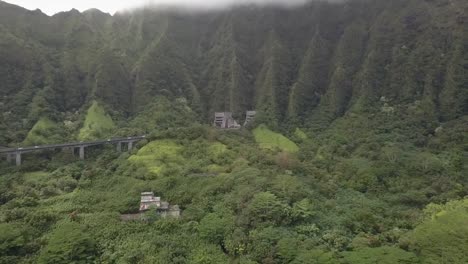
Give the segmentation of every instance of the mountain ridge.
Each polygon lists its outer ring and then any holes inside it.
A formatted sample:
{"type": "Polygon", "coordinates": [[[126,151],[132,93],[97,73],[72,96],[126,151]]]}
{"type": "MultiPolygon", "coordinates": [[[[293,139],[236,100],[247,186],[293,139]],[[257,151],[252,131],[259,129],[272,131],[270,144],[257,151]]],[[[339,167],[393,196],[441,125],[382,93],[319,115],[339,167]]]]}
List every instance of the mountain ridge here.
{"type": "Polygon", "coordinates": [[[356,103],[366,101],[368,106],[379,109],[381,97],[396,105],[421,101],[428,112],[433,112],[435,121],[444,122],[464,116],[467,112],[466,63],[468,56],[466,24],[467,18],[461,10],[468,10],[467,4],[462,1],[437,0],[433,1],[405,1],[357,0],[342,3],[313,2],[300,8],[258,7],[239,7],[220,12],[210,11],[203,15],[145,9],[127,13],[118,13],[113,16],[92,10],[81,13],[77,11],[63,12],[50,17],[2,2],[0,10],[0,29],[2,33],[0,60],[6,66],[0,74],[0,79],[5,85],[0,93],[5,99],[4,108],[10,110],[15,118],[6,121],[24,127],[18,120],[27,119],[24,131],[31,127],[41,114],[31,112],[36,97],[44,97],[43,110],[56,118],[63,112],[86,111],[86,103],[97,99],[109,108],[115,118],[134,116],[156,97],[163,96],[174,99],[184,97],[203,120],[209,120],[213,111],[231,111],[239,117],[244,111],[254,109],[259,110],[259,119],[274,128],[279,124],[294,122],[307,126],[312,123],[330,122],[348,112],[356,103]]]}

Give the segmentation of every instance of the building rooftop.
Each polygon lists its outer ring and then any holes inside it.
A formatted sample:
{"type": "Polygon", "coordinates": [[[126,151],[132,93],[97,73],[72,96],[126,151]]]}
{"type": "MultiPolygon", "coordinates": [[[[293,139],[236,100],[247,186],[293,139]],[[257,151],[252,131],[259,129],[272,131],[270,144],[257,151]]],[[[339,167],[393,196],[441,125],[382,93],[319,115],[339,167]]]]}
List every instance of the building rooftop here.
{"type": "Polygon", "coordinates": [[[141,200],[139,209],[140,213],[136,214],[121,215],[121,220],[125,221],[129,221],[138,220],[143,221],[148,220],[144,213],[150,210],[154,210],[154,212],[162,217],[176,217],[176,218],[180,217],[181,211],[178,205],[171,205],[166,201],[161,201],[161,197],[155,197],[153,192],[141,192],[141,200]]]}

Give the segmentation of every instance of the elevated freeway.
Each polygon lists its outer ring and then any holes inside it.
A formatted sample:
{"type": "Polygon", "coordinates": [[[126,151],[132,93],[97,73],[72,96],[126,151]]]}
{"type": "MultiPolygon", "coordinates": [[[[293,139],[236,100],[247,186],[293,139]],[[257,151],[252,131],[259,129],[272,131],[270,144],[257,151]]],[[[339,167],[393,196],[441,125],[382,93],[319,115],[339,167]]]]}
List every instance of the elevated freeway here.
{"type": "Polygon", "coordinates": [[[143,136],[126,137],[118,138],[113,138],[105,140],[72,142],[70,143],[56,144],[44,145],[32,146],[13,148],[4,147],[0,147],[0,155],[6,155],[8,161],[10,162],[14,159],[16,161],[16,165],[20,166],[22,162],[22,154],[32,152],[48,150],[63,149],[70,149],[74,154],[76,149],[79,149],[79,155],[80,159],[85,159],[85,150],[87,147],[100,145],[111,144],[116,144],[118,152],[122,151],[123,144],[127,144],[127,148],[129,151],[132,150],[134,143],[147,138],[144,134],[143,136]]]}

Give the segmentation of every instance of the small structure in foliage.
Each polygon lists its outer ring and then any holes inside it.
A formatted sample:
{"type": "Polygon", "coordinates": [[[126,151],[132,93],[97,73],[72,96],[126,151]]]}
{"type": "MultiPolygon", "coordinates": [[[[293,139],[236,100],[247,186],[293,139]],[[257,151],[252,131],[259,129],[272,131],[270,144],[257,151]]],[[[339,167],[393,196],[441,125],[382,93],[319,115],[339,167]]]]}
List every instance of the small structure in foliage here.
{"type": "Polygon", "coordinates": [[[145,221],[149,219],[147,213],[153,210],[155,214],[159,215],[164,218],[168,217],[172,217],[179,218],[181,213],[181,211],[178,205],[171,205],[167,202],[163,201],[162,202],[160,197],[156,197],[153,192],[142,192],[141,195],[141,199],[140,204],[139,213],[135,214],[129,214],[121,215],[121,220],[126,221],[145,221]]]}
{"type": "MultiPolygon", "coordinates": [[[[215,114],[214,123],[214,127],[222,129],[240,129],[241,127],[233,117],[232,113],[230,112],[216,112],[215,114]]],[[[246,114],[245,123],[244,121],[244,126],[246,126],[254,121],[256,115],[256,111],[247,111],[246,114]]]]}
{"type": "Polygon", "coordinates": [[[217,112],[215,113],[214,126],[221,129],[238,129],[241,127],[233,117],[231,112],[217,112]]]}
{"type": "Polygon", "coordinates": [[[161,197],[156,197],[153,192],[143,192],[142,194],[141,192],[140,212],[144,212],[153,209],[155,209],[157,214],[158,214],[164,217],[169,216],[175,217],[179,217],[180,215],[180,209],[178,205],[171,205],[167,202],[165,201],[161,201],[161,197]]]}
{"type": "Polygon", "coordinates": [[[180,209],[178,205],[169,205],[169,203],[165,202],[163,202],[161,207],[157,208],[157,213],[163,217],[163,218],[168,217],[172,217],[179,218],[180,216],[180,209]]]}
{"type": "Polygon", "coordinates": [[[161,198],[159,197],[155,197],[153,192],[143,192],[142,194],[141,192],[140,211],[140,212],[149,210],[151,208],[157,208],[161,207],[161,198]]]}
{"type": "Polygon", "coordinates": [[[244,127],[246,126],[250,123],[254,121],[256,115],[256,111],[247,111],[246,114],[246,118],[244,123],[244,127]]]}

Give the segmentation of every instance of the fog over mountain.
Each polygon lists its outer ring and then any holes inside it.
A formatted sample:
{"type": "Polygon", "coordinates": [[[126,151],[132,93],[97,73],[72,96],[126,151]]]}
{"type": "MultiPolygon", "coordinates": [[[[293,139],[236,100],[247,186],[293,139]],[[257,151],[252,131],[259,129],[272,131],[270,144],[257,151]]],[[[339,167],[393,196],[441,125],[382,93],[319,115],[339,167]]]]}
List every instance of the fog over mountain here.
{"type": "Polygon", "coordinates": [[[74,0],[70,1],[50,0],[11,0],[7,2],[21,6],[31,10],[38,9],[49,15],[64,11],[68,11],[74,8],[78,10],[83,11],[88,9],[95,8],[112,14],[116,12],[147,6],[166,6],[199,9],[216,9],[228,7],[235,5],[253,4],[264,5],[274,5],[293,6],[302,4],[312,0],[147,0],[125,1],[112,1],[108,0],[100,1],[96,1],[86,0],[82,1],[74,0]]]}

